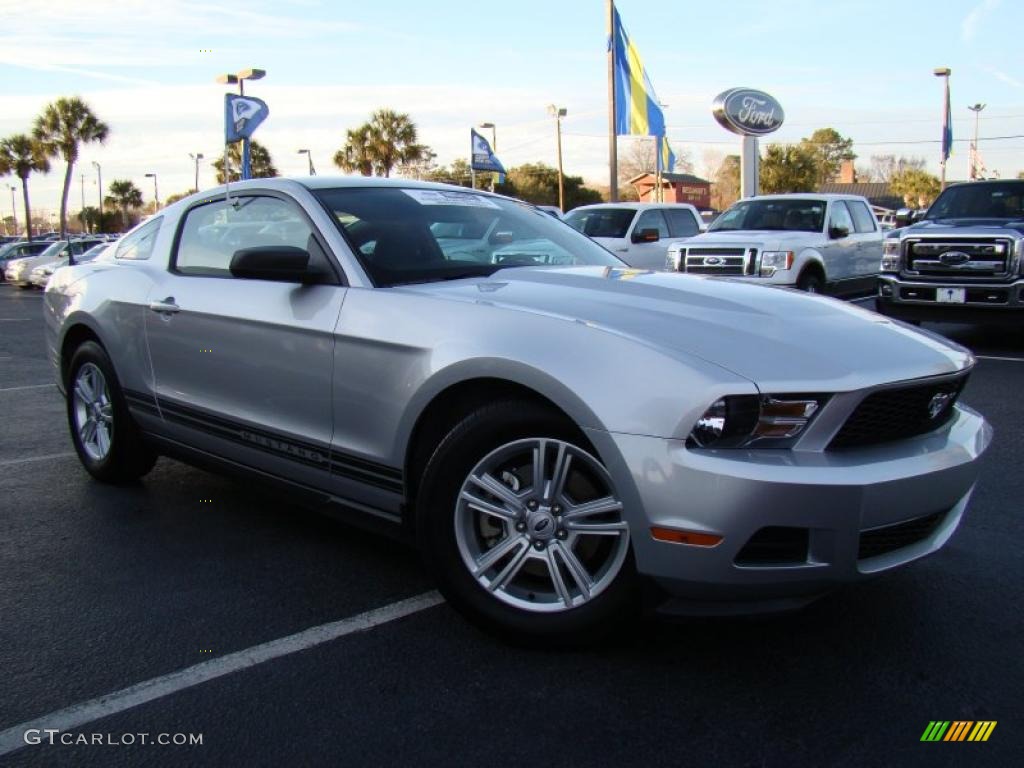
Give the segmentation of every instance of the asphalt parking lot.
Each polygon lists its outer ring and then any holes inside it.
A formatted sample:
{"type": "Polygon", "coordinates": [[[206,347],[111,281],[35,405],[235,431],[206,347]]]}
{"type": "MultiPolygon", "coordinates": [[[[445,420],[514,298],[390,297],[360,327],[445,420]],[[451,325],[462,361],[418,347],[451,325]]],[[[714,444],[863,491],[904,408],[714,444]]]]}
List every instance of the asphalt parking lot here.
{"type": "Polygon", "coordinates": [[[629,636],[599,649],[551,652],[513,648],[477,631],[437,599],[413,552],[394,542],[306,512],[264,492],[166,459],[135,487],[111,488],[94,483],[75,460],[42,342],[41,293],[0,288],[0,765],[158,765],[738,765],[1018,765],[1024,746],[1020,691],[1024,688],[1021,523],[1024,488],[1024,333],[934,325],[981,356],[964,398],[992,422],[997,432],[971,507],[959,532],[941,553],[885,578],[835,594],[792,616],[640,623],[629,636]],[[69,718],[82,723],[68,733],[118,738],[136,733],[133,744],[37,744],[15,749],[26,724],[45,729],[69,718]],[[921,735],[931,720],[993,720],[999,723],[986,743],[921,743],[921,735]],[[202,745],[142,744],[142,734],[202,734],[202,745]],[[104,696],[147,682],[137,699],[104,696]],[[255,649],[314,628],[296,640],[255,649]]]}

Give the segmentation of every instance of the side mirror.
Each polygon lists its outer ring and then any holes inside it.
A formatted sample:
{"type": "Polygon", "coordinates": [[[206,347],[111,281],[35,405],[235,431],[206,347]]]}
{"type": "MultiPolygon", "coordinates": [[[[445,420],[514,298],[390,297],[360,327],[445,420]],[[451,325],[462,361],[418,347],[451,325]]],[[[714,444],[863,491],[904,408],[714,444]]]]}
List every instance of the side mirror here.
{"type": "Polygon", "coordinates": [[[655,228],[645,228],[634,232],[631,238],[632,242],[637,243],[646,242],[644,243],[657,242],[660,238],[659,231],[655,228]]]}
{"type": "Polygon", "coordinates": [[[504,245],[511,244],[514,240],[514,233],[509,231],[495,231],[491,236],[489,240],[490,244],[504,245]]]}
{"type": "Polygon", "coordinates": [[[900,209],[895,213],[894,222],[895,227],[904,227],[908,225],[912,222],[913,212],[909,209],[903,208],[905,209],[900,209]]]}
{"type": "Polygon", "coordinates": [[[245,248],[235,251],[230,264],[230,272],[234,277],[250,279],[308,284],[318,282],[322,275],[308,268],[310,256],[306,250],[292,246],[274,245],[245,248]]]}
{"type": "Polygon", "coordinates": [[[831,226],[829,229],[829,237],[832,239],[839,239],[847,237],[849,235],[849,231],[846,227],[838,226],[831,226]]]}

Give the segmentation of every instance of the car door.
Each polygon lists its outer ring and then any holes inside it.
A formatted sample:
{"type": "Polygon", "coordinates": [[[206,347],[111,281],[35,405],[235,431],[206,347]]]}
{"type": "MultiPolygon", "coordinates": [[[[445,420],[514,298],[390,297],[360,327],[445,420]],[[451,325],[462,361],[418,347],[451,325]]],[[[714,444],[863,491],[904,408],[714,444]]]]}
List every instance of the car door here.
{"type": "Polygon", "coordinates": [[[826,243],[823,248],[827,280],[831,283],[851,278],[856,274],[855,263],[857,246],[854,222],[844,200],[833,200],[830,205],[825,234],[826,243]],[[834,236],[838,230],[844,230],[845,234],[834,236]]]}
{"type": "Polygon", "coordinates": [[[175,237],[168,269],[160,273],[147,299],[146,334],[152,362],[157,402],[168,436],[191,446],[304,485],[322,488],[328,486],[333,415],[331,393],[335,328],[346,293],[339,272],[327,256],[323,239],[296,201],[277,193],[259,193],[201,203],[184,212],[175,237]],[[286,245],[308,250],[313,263],[337,277],[332,284],[305,284],[232,277],[230,261],[238,249],[286,245]]]}
{"type": "Polygon", "coordinates": [[[670,240],[670,233],[667,221],[661,209],[648,209],[643,211],[634,220],[631,230],[627,233],[628,253],[618,255],[631,266],[640,269],[663,270],[665,266],[666,253],[670,240]],[[633,237],[646,229],[654,229],[658,231],[659,239],[653,242],[635,242],[633,237]]]}
{"type": "Polygon", "coordinates": [[[856,276],[860,278],[868,278],[879,274],[882,254],[882,234],[871,211],[864,201],[856,200],[848,200],[847,205],[853,219],[856,230],[857,249],[855,260],[855,268],[856,276]]]}

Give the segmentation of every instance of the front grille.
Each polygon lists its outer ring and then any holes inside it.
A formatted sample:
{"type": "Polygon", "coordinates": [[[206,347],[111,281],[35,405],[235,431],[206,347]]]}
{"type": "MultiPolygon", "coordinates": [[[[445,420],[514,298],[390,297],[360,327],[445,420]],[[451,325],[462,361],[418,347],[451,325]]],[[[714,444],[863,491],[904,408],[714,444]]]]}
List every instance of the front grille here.
{"type": "Polygon", "coordinates": [[[756,249],[731,248],[696,247],[685,249],[682,255],[682,262],[685,266],[685,272],[696,274],[729,275],[744,275],[750,273],[750,268],[756,255],[756,249]]]}
{"type": "Polygon", "coordinates": [[[929,537],[939,527],[947,512],[938,512],[897,524],[862,531],[860,535],[858,554],[858,559],[866,559],[888,553],[917,543],[929,537]]]}
{"type": "Polygon", "coordinates": [[[1007,275],[1012,264],[1013,241],[1003,238],[974,238],[966,239],[920,240],[911,238],[904,243],[906,270],[909,275],[946,278],[953,276],[962,279],[1002,277],[1007,275]]]}
{"type": "Polygon", "coordinates": [[[956,378],[943,381],[881,390],[873,393],[864,398],[829,444],[828,450],[839,450],[863,447],[909,438],[935,430],[947,423],[954,413],[954,405],[968,379],[965,374],[956,378]],[[929,411],[937,408],[934,414],[929,411]]]}

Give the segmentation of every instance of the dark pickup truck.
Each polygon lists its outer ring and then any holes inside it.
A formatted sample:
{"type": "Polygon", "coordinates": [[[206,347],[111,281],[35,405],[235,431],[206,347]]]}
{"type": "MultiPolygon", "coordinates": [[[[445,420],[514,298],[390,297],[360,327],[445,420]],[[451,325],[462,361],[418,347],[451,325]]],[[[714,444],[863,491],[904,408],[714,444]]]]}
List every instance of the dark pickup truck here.
{"type": "Polygon", "coordinates": [[[884,243],[877,299],[878,311],[888,316],[908,321],[985,322],[1007,320],[1019,323],[1024,317],[1024,179],[972,182],[953,185],[943,191],[919,222],[889,233],[884,243]]]}

